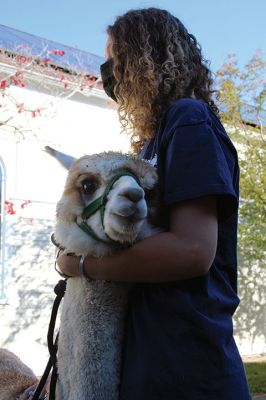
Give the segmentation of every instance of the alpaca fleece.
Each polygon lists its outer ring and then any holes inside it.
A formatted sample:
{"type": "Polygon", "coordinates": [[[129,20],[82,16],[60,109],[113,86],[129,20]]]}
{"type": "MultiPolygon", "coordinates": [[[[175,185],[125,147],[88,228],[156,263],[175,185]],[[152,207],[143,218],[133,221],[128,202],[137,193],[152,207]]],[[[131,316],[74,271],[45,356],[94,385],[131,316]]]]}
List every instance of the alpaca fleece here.
{"type": "MultiPolygon", "coordinates": [[[[63,303],[58,349],[58,395],[63,400],[118,400],[119,392],[121,361],[121,354],[130,285],[122,283],[99,281],[88,282],[85,278],[70,278],[67,282],[67,287],[63,303]]],[[[104,243],[96,241],[85,233],[77,226],[76,221],[80,221],[83,209],[96,198],[102,195],[109,180],[116,174],[124,170],[129,171],[137,177],[140,185],[131,177],[125,176],[119,178],[110,191],[105,209],[104,222],[105,233],[101,224],[99,213],[94,214],[87,221],[100,238],[106,238],[105,231],[114,240],[129,244],[158,232],[152,223],[155,213],[155,204],[148,201],[145,192],[149,192],[149,198],[152,199],[151,192],[156,192],[157,174],[151,165],[132,156],[110,152],[89,156],[85,156],[75,162],[70,169],[62,197],[57,206],[57,219],[55,229],[55,240],[66,248],[66,252],[73,252],[77,255],[91,255],[95,257],[99,257],[112,254],[116,250],[112,242],[104,243]],[[89,179],[94,180],[98,183],[94,193],[88,197],[82,190],[84,183],[89,179]],[[140,195],[138,201],[130,201],[131,193],[140,195]]]]}

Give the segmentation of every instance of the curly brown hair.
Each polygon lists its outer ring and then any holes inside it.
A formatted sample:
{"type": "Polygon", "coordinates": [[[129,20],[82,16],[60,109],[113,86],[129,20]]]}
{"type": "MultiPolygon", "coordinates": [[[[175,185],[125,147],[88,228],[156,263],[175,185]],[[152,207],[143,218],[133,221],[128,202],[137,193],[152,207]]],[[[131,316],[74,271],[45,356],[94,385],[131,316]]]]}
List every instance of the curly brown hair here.
{"type": "Polygon", "coordinates": [[[167,11],[155,8],[145,8],[147,9],[131,10],[117,18],[113,25],[108,26],[107,31],[110,39],[109,46],[110,55],[114,61],[113,71],[116,82],[114,92],[118,102],[118,112],[123,131],[131,131],[131,143],[133,151],[138,152],[146,140],[154,137],[158,128],[161,117],[166,108],[177,99],[191,97],[204,100],[218,116],[218,109],[211,97],[213,92],[211,88],[213,81],[207,63],[203,58],[200,46],[194,36],[190,34],[181,22],[167,11]]]}

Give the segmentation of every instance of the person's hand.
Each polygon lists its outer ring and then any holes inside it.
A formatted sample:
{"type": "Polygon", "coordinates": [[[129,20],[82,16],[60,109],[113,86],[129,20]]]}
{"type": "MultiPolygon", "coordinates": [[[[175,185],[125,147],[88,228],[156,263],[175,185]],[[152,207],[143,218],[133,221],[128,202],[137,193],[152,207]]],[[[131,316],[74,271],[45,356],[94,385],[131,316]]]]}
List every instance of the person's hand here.
{"type": "MultiPolygon", "coordinates": [[[[36,390],[39,383],[38,381],[37,383],[36,383],[28,388],[20,395],[15,398],[18,400],[31,400],[33,397],[35,390],[36,390]]],[[[50,382],[50,380],[48,377],[48,380],[45,385],[41,393],[40,398],[41,399],[46,399],[48,395],[49,386],[50,382]]]]}
{"type": "Polygon", "coordinates": [[[79,267],[80,257],[75,256],[71,256],[64,254],[59,254],[56,261],[57,267],[58,272],[64,277],[72,277],[79,276],[79,267]]]}

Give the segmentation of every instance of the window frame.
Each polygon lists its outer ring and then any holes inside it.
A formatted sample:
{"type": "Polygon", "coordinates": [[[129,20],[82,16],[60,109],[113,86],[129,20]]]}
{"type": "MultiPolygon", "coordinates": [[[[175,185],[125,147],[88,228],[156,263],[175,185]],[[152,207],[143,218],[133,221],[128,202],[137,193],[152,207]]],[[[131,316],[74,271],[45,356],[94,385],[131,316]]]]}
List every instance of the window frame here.
{"type": "Polygon", "coordinates": [[[6,189],[6,172],[3,160],[0,155],[0,189],[1,193],[0,216],[0,304],[6,304],[7,298],[5,291],[5,273],[6,275],[5,268],[5,242],[6,220],[5,211],[6,189]]]}

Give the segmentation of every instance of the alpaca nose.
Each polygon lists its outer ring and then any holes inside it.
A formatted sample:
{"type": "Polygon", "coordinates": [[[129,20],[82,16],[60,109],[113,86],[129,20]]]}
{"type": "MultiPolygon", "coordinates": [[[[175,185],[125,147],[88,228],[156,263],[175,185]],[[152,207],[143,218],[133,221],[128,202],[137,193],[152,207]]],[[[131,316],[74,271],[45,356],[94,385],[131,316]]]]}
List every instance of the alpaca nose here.
{"type": "Polygon", "coordinates": [[[128,188],[123,192],[123,196],[127,198],[128,199],[133,202],[137,202],[144,198],[144,192],[142,188],[128,188]]]}

